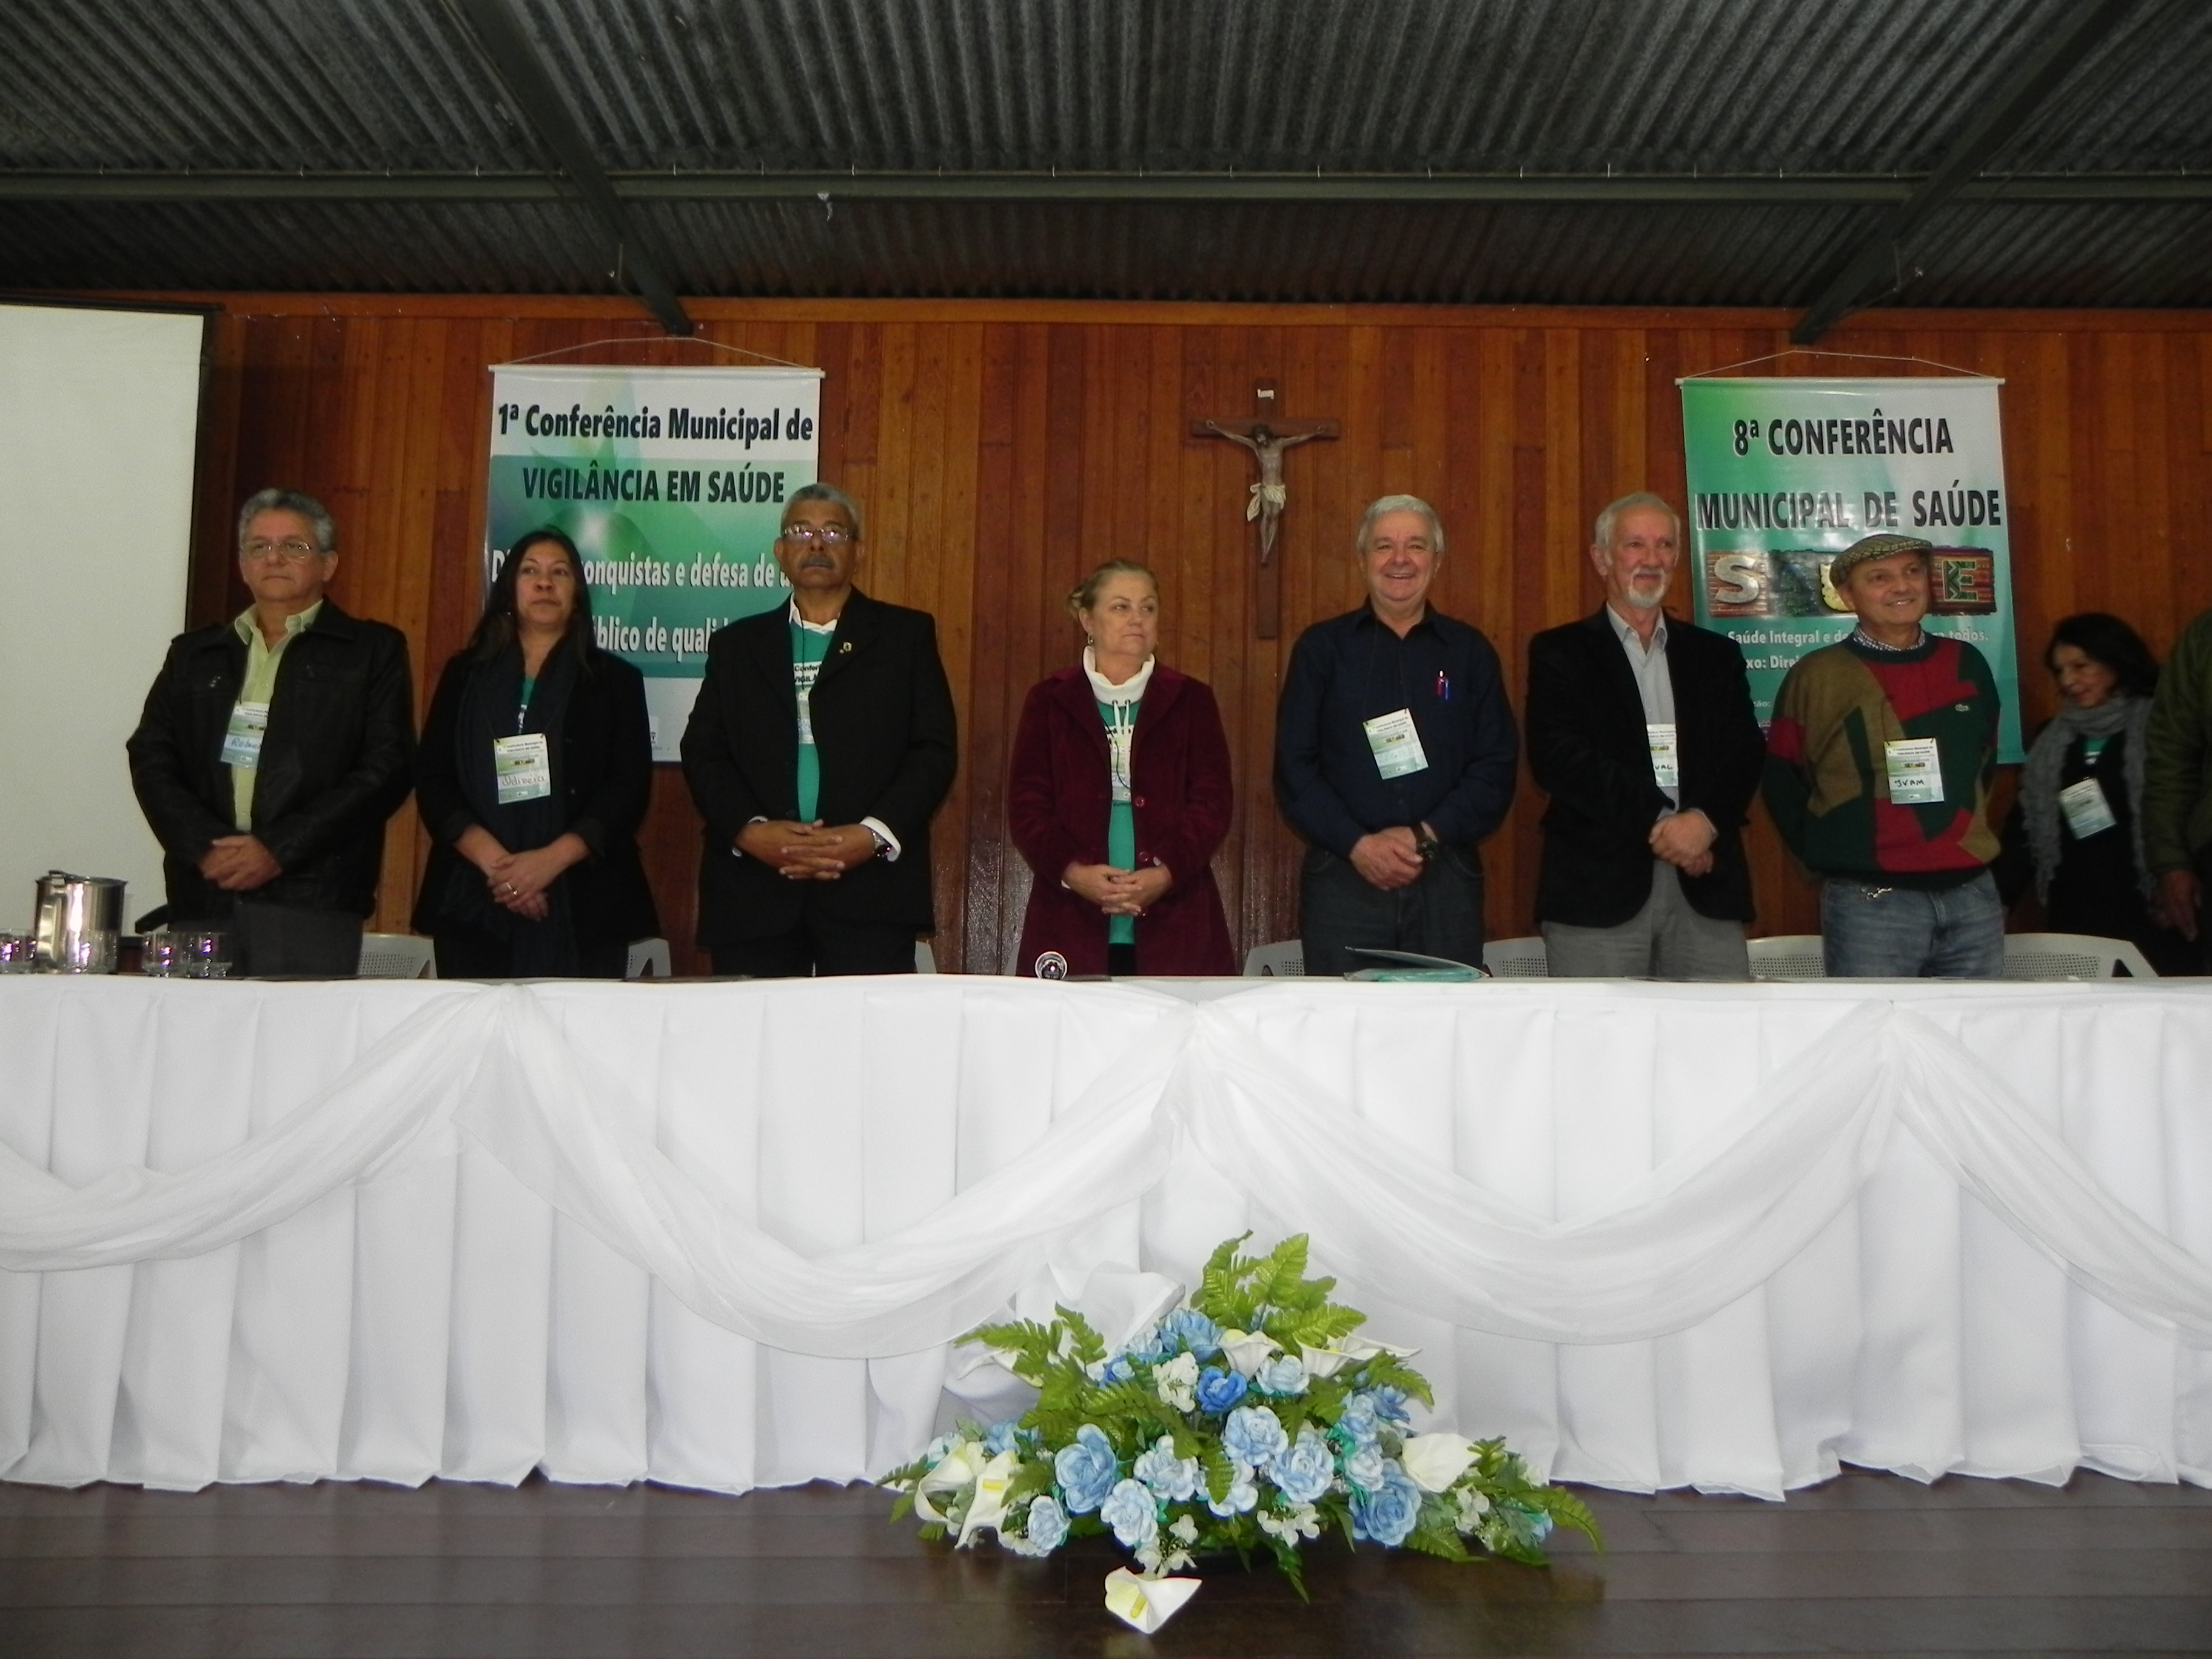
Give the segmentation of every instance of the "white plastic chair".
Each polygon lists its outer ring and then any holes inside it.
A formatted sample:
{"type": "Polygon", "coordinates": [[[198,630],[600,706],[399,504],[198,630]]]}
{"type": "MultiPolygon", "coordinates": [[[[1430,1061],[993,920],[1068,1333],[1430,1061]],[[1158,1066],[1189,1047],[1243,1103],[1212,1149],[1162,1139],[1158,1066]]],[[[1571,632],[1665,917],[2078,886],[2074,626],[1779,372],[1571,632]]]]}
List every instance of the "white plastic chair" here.
{"type": "Polygon", "coordinates": [[[436,977],[432,940],[428,937],[408,934],[363,933],[357,969],[359,977],[380,979],[418,979],[436,977]]]}
{"type": "Polygon", "coordinates": [[[1549,970],[1544,939],[1539,935],[1486,941],[1482,951],[1482,966],[1493,977],[1547,977],[1549,970]]]}
{"type": "Polygon", "coordinates": [[[2038,933],[2009,934],[2005,937],[2003,978],[2008,981],[2070,981],[2109,979],[2120,976],[2117,969],[2124,965],[2129,977],[2148,978],[2159,977],[2136,946],[2126,940],[2070,933],[2038,933]]]}
{"type": "Polygon", "coordinates": [[[1826,975],[1820,934],[1771,936],[1747,941],[1751,975],[1754,981],[1784,981],[1825,979],[1826,975]]]}
{"type": "Polygon", "coordinates": [[[1256,946],[1249,952],[1243,964],[1243,975],[1248,977],[1271,976],[1303,976],[1304,973],[1302,940],[1288,939],[1256,946]]]}
{"type": "Polygon", "coordinates": [[[666,979],[672,976],[672,963],[670,945],[665,938],[653,937],[634,941],[629,945],[623,978],[629,981],[647,978],[666,979]]]}
{"type": "Polygon", "coordinates": [[[934,975],[938,972],[932,945],[928,939],[916,939],[915,949],[915,971],[919,974],[934,975]]]}

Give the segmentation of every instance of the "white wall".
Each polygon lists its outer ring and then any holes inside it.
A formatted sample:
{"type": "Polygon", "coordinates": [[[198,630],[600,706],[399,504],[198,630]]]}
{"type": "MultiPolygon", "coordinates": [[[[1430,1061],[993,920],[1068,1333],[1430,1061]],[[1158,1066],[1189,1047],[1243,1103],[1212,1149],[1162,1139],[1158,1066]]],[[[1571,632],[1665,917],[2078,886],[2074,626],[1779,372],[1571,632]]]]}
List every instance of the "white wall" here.
{"type": "Polygon", "coordinates": [[[170,639],[184,627],[204,322],[198,315],[0,304],[0,931],[29,927],[34,878],[51,868],[128,879],[125,923],[163,902],[159,850],[131,796],[124,746],[170,639]]]}

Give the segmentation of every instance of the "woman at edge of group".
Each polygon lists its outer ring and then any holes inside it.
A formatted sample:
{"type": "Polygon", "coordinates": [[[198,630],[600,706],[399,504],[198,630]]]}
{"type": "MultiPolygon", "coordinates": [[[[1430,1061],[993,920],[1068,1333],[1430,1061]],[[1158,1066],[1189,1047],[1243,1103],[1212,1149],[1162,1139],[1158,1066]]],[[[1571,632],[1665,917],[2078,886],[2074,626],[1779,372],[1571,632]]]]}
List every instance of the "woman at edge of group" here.
{"type": "Polygon", "coordinates": [[[1149,568],[1119,559],[1099,566],[1068,595],[1068,607],[1086,635],[1082,663],[1055,672],[1030,690],[1023,708],[1012,756],[1008,809],[1012,838],[1035,874],[1022,932],[1017,973],[1043,978],[1093,975],[1209,975],[1235,974],[1237,966],[1210,862],[1230,827],[1234,795],[1229,753],[1215,699],[1208,685],[1157,662],[1159,588],[1149,568]]]}
{"type": "Polygon", "coordinates": [[[470,642],[447,664],[428,711],[417,762],[417,804],[434,840],[412,922],[433,939],[441,977],[623,977],[630,942],[659,933],[656,912],[635,842],[651,789],[651,735],[639,670],[594,644],[588,583],[574,542],[550,527],[521,537],[501,567],[470,642]]]}
{"type": "Polygon", "coordinates": [[[2022,771],[2018,799],[2008,822],[1998,874],[2008,904],[2033,884],[2051,930],[2130,940],[2160,975],[2193,972],[2190,945],[2155,921],[2156,882],[2146,872],[2142,843],[2141,811],[2146,752],[2145,731],[2159,667],[2148,646],[2128,623],[2105,612],[2064,617],[2055,626],[2043,657],[2063,699],[2059,713],[2036,735],[2022,771]]]}

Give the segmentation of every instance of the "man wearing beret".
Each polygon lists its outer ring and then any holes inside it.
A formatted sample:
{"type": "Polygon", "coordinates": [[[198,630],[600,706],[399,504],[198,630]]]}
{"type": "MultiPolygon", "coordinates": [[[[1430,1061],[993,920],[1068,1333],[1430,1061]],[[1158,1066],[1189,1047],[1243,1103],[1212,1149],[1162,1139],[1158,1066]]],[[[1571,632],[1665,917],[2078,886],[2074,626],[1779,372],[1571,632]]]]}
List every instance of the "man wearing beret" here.
{"type": "Polygon", "coordinates": [[[1858,616],[1858,626],[1844,641],[1808,654],[1791,669],[1777,696],[1764,783],[1765,799],[1787,845],[1808,867],[1823,878],[1822,933],[1826,972],[1832,976],[1997,978],[2003,969],[2002,909],[1989,866],[2000,848],[1987,817],[2001,704],[1990,667],[1972,645],[1923,629],[1929,601],[1929,542],[1894,533],[1864,538],[1833,557],[1827,574],[1835,591],[1858,616]]]}

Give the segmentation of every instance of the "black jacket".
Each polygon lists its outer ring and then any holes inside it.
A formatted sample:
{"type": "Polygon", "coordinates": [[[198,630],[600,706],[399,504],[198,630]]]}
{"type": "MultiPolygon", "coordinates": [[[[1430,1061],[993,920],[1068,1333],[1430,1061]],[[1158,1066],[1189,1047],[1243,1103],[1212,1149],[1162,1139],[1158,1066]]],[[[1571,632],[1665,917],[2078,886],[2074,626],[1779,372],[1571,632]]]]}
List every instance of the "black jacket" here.
{"type": "MultiPolygon", "coordinates": [[[[575,939],[579,945],[624,944],[658,934],[657,913],[635,842],[651,793],[651,738],[641,674],[630,662],[594,648],[568,694],[561,731],[560,790],[564,807],[563,832],[576,834],[592,854],[562,873],[575,939]]],[[[462,709],[471,674],[495,670],[465,649],[447,664],[428,714],[416,765],[419,811],[434,840],[413,917],[416,932],[434,935],[467,923],[449,900],[456,878],[482,886],[482,876],[457,852],[454,842],[478,821],[464,793],[459,738],[462,709]]]]}
{"type": "Polygon", "coordinates": [[[929,614],[873,600],[856,590],[848,598],[810,696],[820,769],[819,819],[834,826],[874,817],[888,825],[903,849],[896,862],[872,860],[834,882],[793,882],[733,850],[736,835],[754,817],[788,819],[797,816],[797,710],[786,604],[717,629],[708,642],[707,667],[681,746],[685,778],[705,823],[697,943],[708,947],[781,933],[797,927],[808,903],[840,920],[909,927],[920,933],[933,927],[929,823],[955,776],[957,734],[954,708],[929,614]]]}
{"type": "MultiPolygon", "coordinates": [[[[1540,823],[1544,836],[1537,901],[1538,920],[1584,927],[1612,927],[1632,919],[1650,897],[1653,857],[1647,841],[1654,822],[1669,808],[1651,768],[1643,706],[1632,668],[1604,608],[1588,618],[1537,634],[1530,642],[1524,726],[1534,781],[1552,798],[1540,823]]],[[[1741,836],[1765,758],[1740,648],[1726,636],[1669,617],[1666,654],[1676,714],[1680,808],[1702,810],[1717,831],[1711,872],[1682,880],[1683,893],[1699,915],[1748,922],[1754,914],[1741,836]]]]}
{"type": "MultiPolygon", "coordinates": [[[[350,617],[326,599],[313,623],[283,647],[255,781],[252,830],[283,871],[252,896],[367,916],[374,908],[386,822],[409,794],[413,748],[411,678],[405,639],[394,627],[350,617]]],[[[236,833],[230,768],[219,758],[225,730],[246,676],[248,649],[228,620],[175,638],[127,746],[135,793],[165,854],[164,872],[170,911],[176,919],[219,919],[230,914],[234,897],[203,879],[197,866],[215,839],[236,833]]]]}

